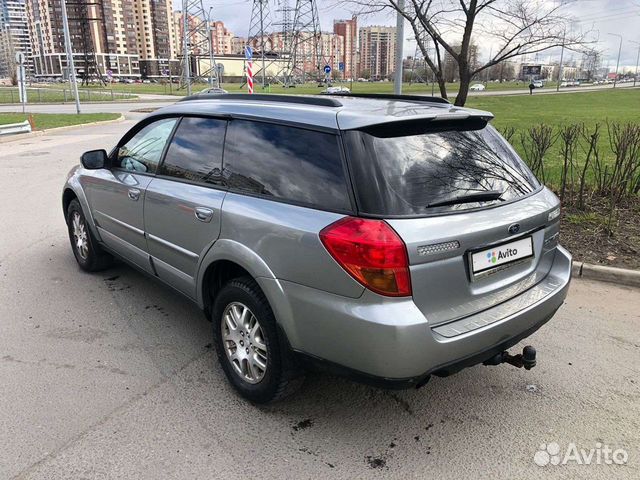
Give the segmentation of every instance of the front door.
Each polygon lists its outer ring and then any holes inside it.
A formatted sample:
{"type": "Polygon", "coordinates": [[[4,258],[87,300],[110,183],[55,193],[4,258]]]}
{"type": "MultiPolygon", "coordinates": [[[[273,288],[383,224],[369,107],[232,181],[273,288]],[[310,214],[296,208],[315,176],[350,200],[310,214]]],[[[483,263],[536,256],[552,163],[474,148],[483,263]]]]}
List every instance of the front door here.
{"type": "Polygon", "coordinates": [[[199,262],[219,236],[221,224],[221,208],[226,193],[221,187],[222,153],[227,121],[223,119],[196,117],[186,117],[181,120],[156,177],[149,184],[145,198],[145,226],[149,250],[158,276],[192,298],[196,296],[196,281],[199,262]]]}
{"type": "Polygon", "coordinates": [[[84,186],[99,233],[104,244],[116,253],[147,271],[152,273],[148,255],[144,227],[143,209],[145,192],[154,175],[167,142],[177,122],[177,118],[164,118],[138,127],[124,138],[122,143],[112,154],[110,170],[98,170],[95,175],[84,178],[84,186]]]}

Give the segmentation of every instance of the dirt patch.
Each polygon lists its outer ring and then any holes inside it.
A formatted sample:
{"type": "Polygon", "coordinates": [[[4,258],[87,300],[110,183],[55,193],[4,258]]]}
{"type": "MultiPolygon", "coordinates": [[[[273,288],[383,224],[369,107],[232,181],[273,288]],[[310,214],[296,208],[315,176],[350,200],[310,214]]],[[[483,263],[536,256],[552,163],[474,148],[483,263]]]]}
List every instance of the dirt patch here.
{"type": "Polygon", "coordinates": [[[640,270],[640,197],[628,201],[616,210],[616,219],[613,223],[613,235],[608,235],[608,208],[605,200],[593,199],[588,202],[588,206],[583,212],[572,206],[563,207],[560,239],[560,243],[573,254],[574,260],[586,263],[631,269],[640,270]]]}

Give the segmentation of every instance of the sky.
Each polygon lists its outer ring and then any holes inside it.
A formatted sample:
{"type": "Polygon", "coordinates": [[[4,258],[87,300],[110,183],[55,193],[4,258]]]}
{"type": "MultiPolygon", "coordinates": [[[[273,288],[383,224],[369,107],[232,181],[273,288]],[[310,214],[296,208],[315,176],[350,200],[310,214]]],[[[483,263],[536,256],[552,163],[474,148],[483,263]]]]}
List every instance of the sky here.
{"type": "MultiPolygon", "coordinates": [[[[638,46],[629,41],[640,42],[640,0],[573,0],[563,7],[563,11],[574,20],[573,27],[592,31],[593,38],[597,40],[597,48],[603,51],[603,65],[615,68],[620,39],[608,33],[615,33],[623,36],[620,66],[635,66],[638,46]]],[[[205,10],[213,6],[212,19],[221,20],[235,35],[246,36],[250,21],[252,2],[248,0],[204,0],[205,10]]],[[[354,7],[347,1],[339,2],[335,0],[317,0],[322,31],[332,31],[333,19],[350,18],[354,7]]],[[[359,25],[395,25],[395,12],[381,12],[376,14],[359,18],[359,25]]],[[[405,41],[404,56],[413,55],[416,44],[410,40],[411,34],[410,27],[405,25],[405,41]]],[[[487,60],[491,45],[480,42],[480,60],[487,60]]],[[[270,4],[272,18],[277,22],[277,0],[272,0],[270,4]]],[[[560,49],[541,54],[545,60],[549,58],[557,59],[560,49]]],[[[578,61],[580,56],[569,52],[565,58],[571,59],[572,54],[578,61]]],[[[181,8],[182,0],[174,0],[177,9],[181,8]]],[[[566,4],[567,0],[548,0],[552,3],[559,1],[566,4]]],[[[289,0],[290,5],[294,5],[296,0],[289,0]]]]}

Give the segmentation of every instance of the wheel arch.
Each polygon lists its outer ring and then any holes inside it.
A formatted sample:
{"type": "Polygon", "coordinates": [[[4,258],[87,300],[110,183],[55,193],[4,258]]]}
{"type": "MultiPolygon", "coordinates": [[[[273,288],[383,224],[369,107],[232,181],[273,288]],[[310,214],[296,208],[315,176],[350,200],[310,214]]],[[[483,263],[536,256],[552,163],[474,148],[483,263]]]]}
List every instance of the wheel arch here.
{"type": "MultiPolygon", "coordinates": [[[[259,278],[265,278],[276,279],[275,275],[260,256],[254,251],[242,244],[228,239],[222,239],[215,242],[201,262],[198,270],[197,291],[197,302],[209,318],[210,316],[214,292],[230,279],[242,276],[249,276],[260,283],[259,278]]],[[[264,292],[271,305],[273,300],[264,292]]]]}

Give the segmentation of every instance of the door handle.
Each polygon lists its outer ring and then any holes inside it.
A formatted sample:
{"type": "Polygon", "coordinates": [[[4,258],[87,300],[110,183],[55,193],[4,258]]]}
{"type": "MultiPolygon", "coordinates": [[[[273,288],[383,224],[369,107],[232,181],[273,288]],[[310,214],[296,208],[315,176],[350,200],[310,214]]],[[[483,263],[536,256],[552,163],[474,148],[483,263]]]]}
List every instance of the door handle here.
{"type": "Polygon", "coordinates": [[[195,216],[198,220],[206,223],[210,222],[213,216],[213,210],[209,208],[203,207],[196,207],[194,211],[195,212],[195,216]]]}
{"type": "Polygon", "coordinates": [[[128,196],[130,200],[137,201],[139,198],[141,193],[139,189],[135,189],[133,188],[128,190],[128,196]]]}

